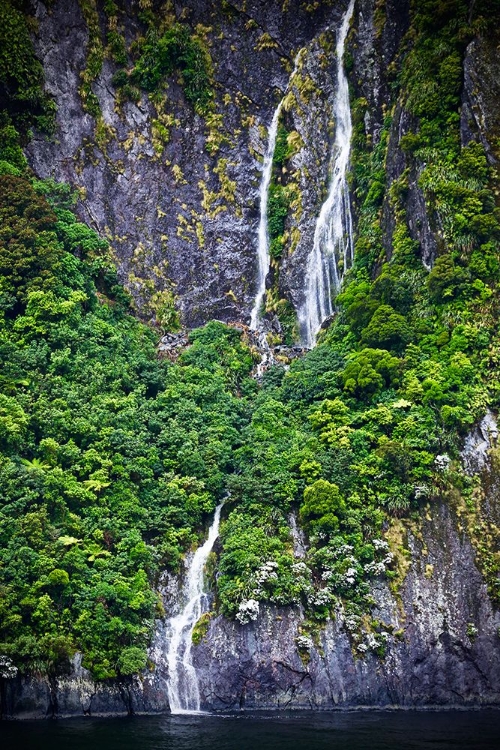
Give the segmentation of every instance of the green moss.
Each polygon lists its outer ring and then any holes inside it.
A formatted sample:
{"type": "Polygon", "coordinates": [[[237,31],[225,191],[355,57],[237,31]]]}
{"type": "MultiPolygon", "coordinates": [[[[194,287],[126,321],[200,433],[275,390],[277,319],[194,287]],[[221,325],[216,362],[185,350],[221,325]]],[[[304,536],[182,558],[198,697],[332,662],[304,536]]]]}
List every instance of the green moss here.
{"type": "Polygon", "coordinates": [[[167,77],[178,71],[181,76],[185,96],[199,114],[205,115],[211,110],[213,95],[211,81],[211,62],[208,50],[199,38],[191,33],[188,25],[177,23],[160,36],[155,27],[151,27],[141,49],[140,55],[131,76],[135,83],[153,95],[163,88],[167,77]]]}
{"type": "Polygon", "coordinates": [[[192,641],[195,646],[199,645],[206,635],[208,631],[210,624],[212,618],[214,614],[213,612],[207,612],[202,615],[198,620],[195,625],[192,634],[192,641]]]}
{"type": "Polygon", "coordinates": [[[97,118],[101,113],[100,105],[97,97],[92,89],[92,85],[97,79],[101,72],[104,59],[104,48],[101,36],[101,32],[97,7],[96,0],[79,0],[80,7],[88,30],[88,42],[86,52],[86,66],[84,70],[81,74],[81,79],[80,94],[84,109],[90,114],[97,118]]]}

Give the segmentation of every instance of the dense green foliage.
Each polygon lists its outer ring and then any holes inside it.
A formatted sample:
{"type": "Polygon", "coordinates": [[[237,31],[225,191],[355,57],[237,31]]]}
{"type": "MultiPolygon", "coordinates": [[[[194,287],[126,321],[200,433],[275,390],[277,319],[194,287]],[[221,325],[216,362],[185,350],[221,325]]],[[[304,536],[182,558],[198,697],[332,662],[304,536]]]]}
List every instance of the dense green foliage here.
{"type": "Polygon", "coordinates": [[[289,200],[285,187],[282,183],[282,169],[289,155],[289,148],[287,140],[288,130],[281,124],[278,129],[272,167],[272,173],[267,206],[267,217],[269,241],[269,251],[272,259],[280,260],[283,250],[283,238],[285,227],[285,221],[289,211],[289,200]]]}
{"type": "Polygon", "coordinates": [[[151,589],[156,573],[166,566],[176,567],[184,550],[196,540],[203,523],[225,491],[224,475],[232,465],[232,449],[241,443],[238,431],[245,413],[244,401],[236,395],[255,386],[245,384],[252,361],[237,332],[215,323],[192,336],[193,345],[178,366],[157,361],[154,334],[127,312],[127,301],[106,258],[106,245],[89,228],[77,222],[67,207],[68,193],[50,183],[31,183],[22,177],[0,176],[0,278],[1,282],[0,479],[2,503],[0,513],[0,650],[25,669],[55,670],[77,649],[83,651],[86,665],[100,678],[137,671],[144,662],[144,656],[158,602],[151,589]]]}
{"type": "Polygon", "coordinates": [[[154,91],[158,88],[165,76],[171,75],[175,69],[179,70],[182,76],[184,92],[188,101],[192,103],[200,112],[205,111],[211,99],[207,56],[200,42],[190,34],[189,28],[185,25],[176,24],[159,37],[151,30],[148,39],[143,48],[141,56],[134,70],[134,77],[142,87],[149,91],[154,91]]]}
{"type": "MultiPolygon", "coordinates": [[[[488,408],[500,409],[498,304],[500,277],[500,225],[492,172],[480,142],[461,144],[459,126],[460,85],[464,48],[476,28],[484,28],[484,13],[498,11],[495,2],[474,3],[473,13],[462,0],[427,0],[413,4],[411,27],[392,81],[394,99],[412,115],[412,128],[401,140],[407,168],[389,184],[385,166],[394,113],[388,113],[376,145],[365,134],[363,99],[354,101],[353,190],[357,220],[355,263],[337,300],[338,314],[316,348],[286,371],[276,366],[267,372],[260,387],[250,377],[253,361],[239,331],[214,322],[190,334],[190,345],[175,364],[157,359],[154,331],[135,320],[108,258],[107,244],[74,218],[72,193],[66,186],[30,178],[14,122],[23,133],[41,113],[41,73],[31,53],[25,52],[30,73],[24,80],[2,49],[0,59],[1,94],[7,101],[0,148],[0,647],[23,671],[60,671],[77,649],[97,679],[131,674],[144,668],[155,616],[162,612],[153,588],[162,569],[178,569],[184,553],[199,540],[217,502],[225,497],[215,589],[219,610],[245,623],[255,615],[257,602],[303,606],[306,616],[303,633],[311,635],[342,607],[355,647],[383,654],[383,638],[363,639],[371,604],[370,580],[398,575],[384,533],[392,516],[421,516],[422,506],[454,490],[470,501],[474,487],[458,462],[463,436],[488,408]],[[418,179],[438,248],[431,271],[422,265],[420,245],[410,236],[407,212],[408,186],[418,179]],[[383,226],[385,209],[395,218],[389,244],[383,226]],[[36,92],[31,110],[23,80],[36,92]],[[308,548],[297,558],[305,534],[308,548]]],[[[148,34],[139,47],[132,75],[120,70],[116,86],[138,85],[157,95],[174,70],[181,73],[187,99],[201,112],[210,104],[208,63],[199,41],[182,24],[148,34]]],[[[287,130],[279,127],[268,211],[272,260],[279,259],[288,206],[280,174],[288,153],[287,130]]],[[[498,559],[485,546],[479,558],[493,596],[499,596],[498,559]]],[[[13,2],[1,10],[22,48],[27,38],[23,18],[13,2]]],[[[117,63],[126,64],[119,38],[107,35],[117,63]]],[[[198,623],[194,640],[203,638],[209,617],[198,623]]],[[[118,11],[110,0],[105,9],[109,17],[118,11]]]]}
{"type": "Polygon", "coordinates": [[[0,4],[0,129],[5,126],[6,120],[11,119],[13,124],[22,135],[33,125],[43,130],[50,130],[53,123],[54,103],[43,93],[43,69],[33,50],[25,14],[25,3],[21,0],[3,0],[0,4]]]}
{"type": "MultiPolygon", "coordinates": [[[[206,114],[212,101],[212,91],[210,79],[210,57],[199,39],[191,33],[188,25],[177,23],[160,35],[155,26],[151,26],[146,39],[140,50],[140,56],[130,76],[131,81],[151,93],[160,93],[164,87],[166,78],[170,76],[176,71],[180,73],[185,96],[199,114],[206,114]]],[[[115,78],[115,83],[120,84],[120,79],[115,78]]]]}

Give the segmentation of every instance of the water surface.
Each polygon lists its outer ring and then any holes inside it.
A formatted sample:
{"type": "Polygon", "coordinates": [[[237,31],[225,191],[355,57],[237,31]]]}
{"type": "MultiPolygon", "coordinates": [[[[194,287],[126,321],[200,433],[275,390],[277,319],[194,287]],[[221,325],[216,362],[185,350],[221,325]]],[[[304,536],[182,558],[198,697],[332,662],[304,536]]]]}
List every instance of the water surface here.
{"type": "Polygon", "coordinates": [[[140,717],[112,719],[85,719],[27,722],[5,722],[0,725],[0,750],[324,750],[413,750],[423,748],[438,750],[498,750],[500,746],[500,711],[484,710],[477,711],[415,712],[284,713],[232,714],[225,715],[140,717]]]}

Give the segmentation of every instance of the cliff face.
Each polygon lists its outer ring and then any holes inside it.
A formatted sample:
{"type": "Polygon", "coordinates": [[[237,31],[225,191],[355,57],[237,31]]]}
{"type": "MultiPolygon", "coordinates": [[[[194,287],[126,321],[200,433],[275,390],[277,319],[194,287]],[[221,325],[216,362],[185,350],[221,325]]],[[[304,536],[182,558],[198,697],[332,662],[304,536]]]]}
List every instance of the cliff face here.
{"type": "MultiPolygon", "coordinates": [[[[100,120],[85,112],[79,92],[81,71],[85,69],[90,32],[76,0],[59,0],[49,7],[36,2],[38,53],[43,61],[48,89],[58,102],[57,132],[52,142],[36,136],[28,150],[32,167],[39,176],[67,181],[80,189],[79,215],[110,239],[122,277],[145,315],[152,315],[149,301],[155,289],[174,289],[186,325],[196,325],[211,318],[248,319],[256,289],[256,242],[261,161],[273,112],[287,89],[296,53],[303,49],[281,120],[296,146],[279,178],[293,197],[285,225],[282,256],[274,262],[269,280],[277,299],[301,305],[305,262],[314,231],[314,222],[325,193],[333,125],[329,116],[333,94],[334,32],[346,5],[325,3],[312,12],[299,2],[282,2],[186,3],[171,6],[169,12],[198,31],[209,49],[214,67],[216,109],[212,121],[195,114],[174,77],[169,83],[166,101],[154,104],[143,94],[140,102],[118,102],[112,79],[117,66],[107,59],[92,86],[103,114],[100,120]]],[[[194,654],[204,709],[272,707],[328,708],[358,706],[494,705],[500,701],[500,615],[491,604],[481,566],[481,535],[498,536],[500,509],[493,422],[467,438],[463,464],[478,479],[473,508],[456,495],[427,505],[421,523],[395,520],[386,535],[397,561],[397,576],[390,587],[382,580],[373,587],[373,620],[379,623],[373,637],[382,647],[376,655],[367,635],[366,652],[353,649],[350,623],[341,610],[300,654],[297,645],[303,613],[298,609],[262,608],[257,622],[241,625],[216,616],[194,654]]],[[[359,0],[349,41],[349,73],[366,131],[376,147],[386,126],[389,146],[384,166],[388,190],[406,173],[408,185],[405,201],[410,236],[420,244],[422,262],[430,268],[437,253],[437,234],[418,183],[420,168],[401,147],[401,139],[412,130],[413,118],[400,103],[391,100],[390,73],[409,23],[409,2],[387,2],[382,23],[377,0],[359,0]],[[394,113],[389,127],[384,122],[391,107],[394,113]]],[[[13,679],[4,687],[3,712],[10,717],[168,711],[165,624],[160,621],[150,655],[154,670],[123,683],[95,683],[76,659],[71,674],[53,680],[13,679]]],[[[492,164],[498,158],[497,60],[490,44],[478,37],[465,50],[461,116],[461,141],[481,140],[492,164]]],[[[385,253],[390,258],[396,221],[392,202],[384,198],[382,236],[385,253]]],[[[129,44],[144,31],[130,4],[125,4],[118,20],[129,44]]],[[[167,613],[174,612],[178,582],[170,580],[161,589],[167,613]]],[[[102,13],[98,21],[104,35],[106,20],[102,13]]]]}
{"type": "MultiPolygon", "coordinates": [[[[482,533],[495,528],[499,521],[499,485],[497,468],[492,464],[497,434],[496,422],[489,418],[467,438],[462,461],[470,475],[479,478],[485,490],[479,494],[474,515],[460,499],[426,506],[426,515],[419,524],[395,521],[385,535],[396,558],[398,576],[390,588],[383,580],[373,586],[373,621],[377,621],[377,631],[365,634],[365,652],[353,646],[352,634],[357,625],[339,609],[305,651],[297,646],[304,614],[297,608],[263,608],[256,622],[243,625],[216,616],[198,645],[193,646],[193,663],[197,670],[202,709],[282,708],[323,709],[362,707],[492,706],[500,702],[500,614],[491,604],[484,579],[478,569],[478,555],[469,538],[470,520],[477,527],[486,518],[482,533]],[[383,645],[383,654],[372,652],[375,641],[383,645]]],[[[152,668],[139,677],[118,682],[96,683],[81,665],[81,657],[75,657],[69,674],[56,678],[16,678],[3,682],[2,715],[20,718],[165,712],[169,710],[167,687],[166,623],[160,619],[149,655],[152,668]]],[[[166,613],[176,613],[179,599],[179,580],[166,576],[160,588],[166,613]]]]}
{"type": "MultiPolygon", "coordinates": [[[[344,6],[322,2],[317,10],[297,1],[285,3],[242,3],[192,2],[167,5],[166,15],[172,20],[188,22],[209,52],[213,67],[214,110],[204,118],[197,115],[185,98],[175,75],[169,79],[167,93],[154,103],[143,93],[139,101],[120,102],[112,79],[118,65],[106,58],[91,87],[98,99],[100,112],[96,117],[86,112],[79,92],[90,49],[97,38],[105,40],[107,18],[99,4],[60,0],[54,4],[35,3],[38,26],[35,44],[45,70],[47,89],[57,103],[57,133],[51,141],[36,136],[29,148],[29,158],[37,175],[68,182],[80,190],[79,215],[111,241],[123,282],[132,292],[146,317],[150,313],[148,302],[154,290],[173,289],[187,326],[195,326],[215,317],[223,320],[248,319],[256,291],[257,260],[258,192],[262,159],[267,143],[267,127],[287,85],[296,52],[306,46],[303,99],[298,114],[304,154],[296,156],[302,183],[307,183],[305,235],[309,232],[319,191],[326,178],[329,135],[328,102],[332,94],[331,71],[336,61],[319,54],[315,37],[331,25],[335,28],[344,6]],[[91,33],[81,8],[93,15],[98,28],[91,33]]],[[[128,47],[145,32],[133,3],[123,3],[118,14],[118,28],[128,47]]],[[[285,282],[284,294],[292,287],[285,282]]]]}

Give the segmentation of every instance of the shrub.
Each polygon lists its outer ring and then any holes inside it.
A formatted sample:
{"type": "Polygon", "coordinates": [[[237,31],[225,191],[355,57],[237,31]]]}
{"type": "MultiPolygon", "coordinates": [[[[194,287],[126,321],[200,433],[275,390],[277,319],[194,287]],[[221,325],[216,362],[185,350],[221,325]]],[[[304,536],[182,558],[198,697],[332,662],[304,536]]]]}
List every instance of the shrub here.
{"type": "Polygon", "coordinates": [[[132,675],[141,672],[146,667],[147,659],[145,652],[141,649],[137,647],[130,647],[123,649],[118,660],[118,669],[122,675],[132,675]]]}
{"type": "Polygon", "coordinates": [[[346,504],[344,499],[340,494],[338,486],[322,479],[305,488],[303,502],[300,508],[300,518],[305,527],[312,532],[320,532],[332,534],[338,529],[340,521],[346,513],[346,504]]]}
{"type": "Polygon", "coordinates": [[[368,325],[361,333],[361,343],[371,347],[381,347],[398,352],[402,351],[412,338],[409,326],[405,318],[388,305],[380,305],[374,313],[368,325]]]}
{"type": "Polygon", "coordinates": [[[155,29],[151,29],[143,46],[140,57],[131,75],[132,80],[149,92],[157,92],[165,78],[171,75],[177,69],[181,74],[185,96],[199,114],[204,114],[208,111],[212,98],[212,93],[210,81],[210,57],[198,38],[190,34],[188,25],[178,23],[173,26],[160,37],[155,29]]]}

